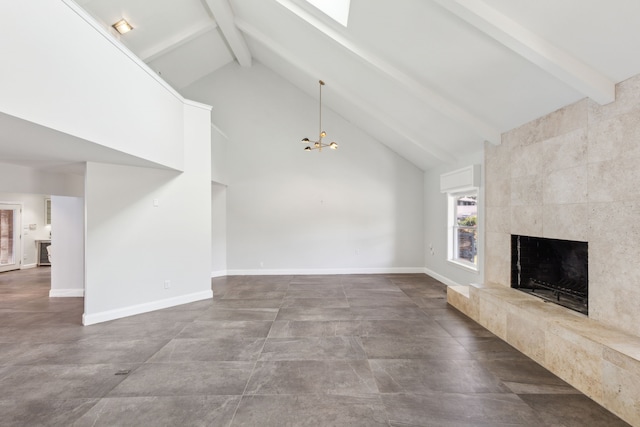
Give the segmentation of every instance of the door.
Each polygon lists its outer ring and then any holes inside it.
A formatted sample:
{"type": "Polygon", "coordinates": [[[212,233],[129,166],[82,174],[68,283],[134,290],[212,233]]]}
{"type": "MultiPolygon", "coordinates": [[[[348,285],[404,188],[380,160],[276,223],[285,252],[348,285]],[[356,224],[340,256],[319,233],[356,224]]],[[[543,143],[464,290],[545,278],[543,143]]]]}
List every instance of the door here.
{"type": "Polygon", "coordinates": [[[0,272],[19,269],[21,265],[21,258],[22,254],[21,247],[21,205],[0,203],[0,272]]]}

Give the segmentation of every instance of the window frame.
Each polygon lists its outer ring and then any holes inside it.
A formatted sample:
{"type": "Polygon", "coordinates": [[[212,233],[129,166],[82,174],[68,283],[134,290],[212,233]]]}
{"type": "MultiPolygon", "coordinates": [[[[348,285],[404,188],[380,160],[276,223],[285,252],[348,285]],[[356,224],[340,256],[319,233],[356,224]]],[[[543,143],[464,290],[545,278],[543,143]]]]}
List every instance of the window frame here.
{"type": "Polygon", "coordinates": [[[479,204],[480,192],[478,188],[474,187],[465,190],[452,192],[447,193],[448,200],[447,221],[447,261],[455,265],[474,272],[479,272],[479,255],[480,233],[480,213],[479,204]],[[470,196],[475,197],[476,203],[476,226],[460,226],[458,223],[458,206],[457,202],[460,198],[470,196]],[[459,228],[470,229],[475,229],[475,263],[463,258],[458,257],[459,242],[458,235],[459,228]]]}
{"type": "Polygon", "coordinates": [[[45,197],[44,200],[44,225],[46,226],[50,226],[51,224],[51,198],[49,197],[45,197]]]}

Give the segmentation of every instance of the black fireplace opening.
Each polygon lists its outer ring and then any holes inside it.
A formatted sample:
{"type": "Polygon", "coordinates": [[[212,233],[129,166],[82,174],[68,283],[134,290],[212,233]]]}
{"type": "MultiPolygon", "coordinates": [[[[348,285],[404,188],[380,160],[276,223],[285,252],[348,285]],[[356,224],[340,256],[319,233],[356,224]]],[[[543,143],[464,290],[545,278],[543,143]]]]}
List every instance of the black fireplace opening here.
{"type": "Polygon", "coordinates": [[[541,238],[525,236],[511,235],[511,287],[582,313],[588,316],[588,243],[584,242],[541,238]]]}

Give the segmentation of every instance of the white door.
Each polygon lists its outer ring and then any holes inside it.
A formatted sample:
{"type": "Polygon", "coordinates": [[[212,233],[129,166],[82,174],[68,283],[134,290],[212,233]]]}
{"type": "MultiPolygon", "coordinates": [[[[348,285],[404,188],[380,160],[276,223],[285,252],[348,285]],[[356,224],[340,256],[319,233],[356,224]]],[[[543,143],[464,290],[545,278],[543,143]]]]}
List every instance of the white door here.
{"type": "Polygon", "coordinates": [[[0,203],[0,272],[19,269],[21,265],[21,205],[0,203]]]}

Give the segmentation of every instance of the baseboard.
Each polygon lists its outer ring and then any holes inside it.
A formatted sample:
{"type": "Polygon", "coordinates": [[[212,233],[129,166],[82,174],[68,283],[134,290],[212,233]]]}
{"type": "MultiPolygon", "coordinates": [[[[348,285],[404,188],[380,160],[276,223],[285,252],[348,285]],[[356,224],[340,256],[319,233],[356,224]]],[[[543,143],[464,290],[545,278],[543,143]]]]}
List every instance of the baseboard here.
{"type": "Polygon", "coordinates": [[[361,268],[339,269],[259,269],[243,270],[245,269],[213,271],[211,277],[215,277],[251,275],[335,275],[358,274],[418,274],[423,273],[449,286],[460,286],[460,284],[425,267],[393,267],[389,268],[361,268]]]}
{"type": "Polygon", "coordinates": [[[160,300],[148,303],[140,304],[92,314],[83,314],[82,322],[85,326],[108,321],[130,316],[167,308],[189,303],[213,298],[213,294],[212,290],[209,290],[160,300]]]}
{"type": "Polygon", "coordinates": [[[51,289],[49,293],[49,297],[84,297],[84,289],[51,289]]]}
{"type": "Polygon", "coordinates": [[[241,275],[336,275],[359,274],[409,274],[424,273],[423,267],[390,267],[388,268],[358,268],[336,269],[263,269],[241,270],[227,270],[226,274],[230,276],[241,275]]]}
{"type": "Polygon", "coordinates": [[[38,266],[37,263],[32,263],[34,264],[24,264],[19,268],[22,269],[27,269],[36,268],[38,266]]]}
{"type": "Polygon", "coordinates": [[[214,271],[211,273],[211,277],[213,278],[218,277],[223,277],[228,275],[227,270],[220,270],[218,271],[214,271]]]}
{"type": "Polygon", "coordinates": [[[433,271],[425,267],[422,272],[423,272],[428,275],[441,282],[448,286],[461,286],[460,284],[452,280],[433,271]]]}

